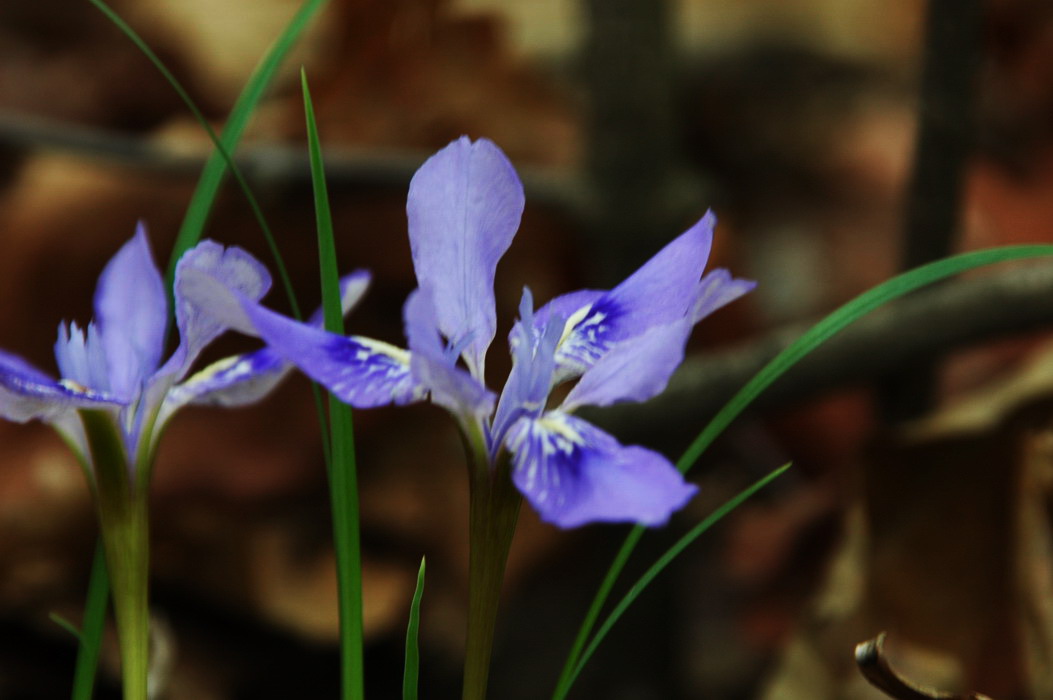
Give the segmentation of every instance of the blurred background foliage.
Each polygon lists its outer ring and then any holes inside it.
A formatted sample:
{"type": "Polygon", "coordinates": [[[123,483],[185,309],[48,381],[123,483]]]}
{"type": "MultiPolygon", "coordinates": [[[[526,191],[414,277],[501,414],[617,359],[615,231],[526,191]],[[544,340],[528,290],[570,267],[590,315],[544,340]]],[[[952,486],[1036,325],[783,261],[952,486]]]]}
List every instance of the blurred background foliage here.
{"type": "MultiPolygon", "coordinates": [[[[318,299],[313,214],[297,69],[308,69],[327,158],[341,266],[373,269],[374,286],[349,323],[354,332],[401,343],[401,303],[414,284],[405,232],[404,193],[413,169],[431,152],[463,133],[495,140],[521,169],[529,199],[521,231],[498,271],[497,296],[502,339],[525,283],[540,301],[566,290],[614,283],[712,206],[720,217],[713,263],[760,281],[758,291],[699,326],[689,371],[719,368],[721,377],[677,376],[670,400],[610,413],[619,434],[676,456],[749,368],[734,358],[769,357],[778,335],[894,274],[902,266],[924,51],[926,4],[918,0],[530,0],[331,0],[260,110],[240,153],[308,308],[318,299]]],[[[797,467],[708,536],[644,597],[602,648],[574,691],[581,698],[871,698],[851,663],[852,644],[887,629],[892,660],[921,682],[1003,698],[1053,697],[1053,589],[1048,512],[1053,456],[1049,430],[1053,375],[1048,319],[1019,309],[1048,309],[1053,270],[1044,267],[1009,303],[979,287],[980,303],[892,316],[884,336],[831,351],[811,378],[792,383],[731,429],[695,470],[701,496],[639,550],[641,565],[730,494],[787,460],[797,467]],[[904,417],[883,390],[906,381],[907,391],[925,399],[904,417]]],[[[0,1],[0,345],[51,369],[50,348],[59,319],[89,320],[94,278],[141,217],[162,265],[210,143],[152,67],[94,8],[77,0],[0,1]]],[[[259,407],[235,413],[201,408],[179,416],[163,443],[154,489],[154,604],[170,699],[334,697],[337,688],[335,582],[324,469],[307,385],[297,377],[259,407]]],[[[368,693],[375,698],[398,696],[403,632],[419,557],[429,560],[421,630],[423,697],[456,697],[465,610],[467,491],[455,426],[429,406],[356,413],[364,534],[368,693]]],[[[968,110],[942,115],[942,128],[965,152],[964,166],[929,178],[961,178],[946,252],[1053,238],[1053,6],[1039,0],[986,0],[968,51],[976,63],[968,110]]],[[[87,492],[73,459],[46,427],[0,424],[0,697],[63,698],[73,671],[74,641],[47,617],[53,611],[78,621],[96,532],[87,492]]],[[[599,526],[559,533],[525,509],[513,549],[492,677],[492,697],[534,699],[549,694],[575,627],[625,528],[599,526]]],[[[157,50],[217,126],[263,51],[298,5],[292,0],[123,0],[112,4],[157,50]]],[[[206,234],[266,256],[262,239],[238,191],[227,188],[206,234]]],[[[113,639],[109,640],[100,697],[115,697],[113,639]]],[[[498,341],[490,360],[495,381],[509,363],[498,341]]],[[[231,336],[213,355],[253,345],[231,336]]]]}

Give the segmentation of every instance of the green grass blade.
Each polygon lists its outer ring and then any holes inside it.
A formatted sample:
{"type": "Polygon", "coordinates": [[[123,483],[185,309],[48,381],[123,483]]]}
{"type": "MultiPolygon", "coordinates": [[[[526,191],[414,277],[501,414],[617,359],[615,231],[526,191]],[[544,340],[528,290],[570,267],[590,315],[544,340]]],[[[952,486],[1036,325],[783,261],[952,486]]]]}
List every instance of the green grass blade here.
{"type": "Polygon", "coordinates": [[[104,548],[100,537],[97,543],[90,576],[83,620],[79,635],[80,640],[75,668],[72,695],[72,700],[90,700],[92,697],[109,596],[109,581],[104,548]]]}
{"type": "MultiPolygon", "coordinates": [[[[643,574],[618,603],[605,620],[581,655],[570,676],[567,686],[567,691],[612,627],[653,580],[678,556],[700,536],[753,495],[787,470],[792,465],[788,462],[756,482],[725,503],[695,526],[671,547],[643,574]]],[[[566,691],[555,696],[560,700],[565,697],[566,691]]]]}
{"type": "MultiPolygon", "coordinates": [[[[230,114],[221,139],[217,135],[184,88],[142,38],[118,15],[101,0],[89,0],[129,38],[154,65],[185,104],[213,142],[215,150],[207,162],[189,205],[170,257],[166,275],[166,288],[171,291],[178,259],[199,241],[220,186],[228,168],[234,176],[260,227],[273,258],[293,315],[300,320],[303,316],[283,260],[274,237],[255,196],[230,154],[236,147],[251,116],[286,55],[313,17],[328,0],[307,0],[295,14],[249,79],[230,114]]],[[[319,422],[325,461],[328,466],[331,462],[330,444],[321,389],[312,382],[312,394],[319,422]]]]}
{"type": "Polygon", "coordinates": [[[200,239],[223,177],[228,167],[240,186],[264,235],[295,317],[302,318],[292,285],[275,240],[258,203],[241,172],[232,158],[230,150],[236,146],[250,117],[281,62],[310,19],[326,0],[310,0],[301,7],[253,74],[231,112],[222,140],[217,135],[187,92],[156,54],[134,30],[102,0],[88,0],[97,8],[149,59],[185,104],[213,142],[216,151],[207,162],[172,251],[166,275],[167,288],[171,288],[175,267],[180,256],[200,239]]]}
{"type": "Polygon", "coordinates": [[[343,314],[341,308],[338,267],[330,206],[327,190],[320,142],[313,105],[305,72],[301,68],[301,82],[303,95],[316,217],[321,280],[325,325],[327,330],[343,334],[343,314]]]}
{"type": "MultiPolygon", "coordinates": [[[[341,671],[342,697],[357,700],[364,697],[363,660],[361,565],[357,479],[351,409],[330,394],[329,407],[332,462],[329,469],[332,510],[337,567],[341,647],[341,671]]],[[[343,322],[333,227],[325,179],[321,148],[312,103],[305,73],[301,72],[316,217],[323,303],[326,329],[343,335],[343,322]]]]}
{"type": "Polygon", "coordinates": [[[58,626],[60,627],[77,639],[79,644],[82,639],[81,631],[69,620],[57,612],[51,611],[48,615],[49,619],[58,626]]]}
{"type": "Polygon", "coordinates": [[[419,672],[419,646],[418,642],[420,621],[420,608],[425,582],[425,558],[422,558],[418,573],[415,591],[412,598],[406,636],[405,657],[405,665],[403,683],[403,700],[417,700],[418,696],[419,672]]]}
{"type": "MultiPolygon", "coordinates": [[[[897,276],[865,292],[840,307],[819,322],[762,368],[709,422],[677,462],[677,468],[684,474],[692,467],[707,448],[723,431],[757,396],[806,355],[855,321],[890,301],[923,287],[971,269],[998,263],[1053,255],[1053,245],[1026,245],[1002,247],[960,254],[919,267],[897,276]]],[[[574,641],[558,680],[554,697],[564,697],[569,690],[587,640],[616,581],[645,529],[638,526],[630,532],[601,583],[574,641]]]]}

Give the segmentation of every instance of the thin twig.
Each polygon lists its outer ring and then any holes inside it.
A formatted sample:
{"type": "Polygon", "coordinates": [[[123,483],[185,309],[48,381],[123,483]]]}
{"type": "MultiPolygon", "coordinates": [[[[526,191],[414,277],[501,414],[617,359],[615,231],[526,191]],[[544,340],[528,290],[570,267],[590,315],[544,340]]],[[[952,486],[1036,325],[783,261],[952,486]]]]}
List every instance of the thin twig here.
{"type": "Polygon", "coordinates": [[[860,671],[869,683],[896,700],[992,700],[987,696],[977,693],[959,695],[928,688],[907,680],[891,668],[884,651],[884,642],[887,634],[883,632],[874,638],[858,644],[855,649],[855,660],[860,671]]]}

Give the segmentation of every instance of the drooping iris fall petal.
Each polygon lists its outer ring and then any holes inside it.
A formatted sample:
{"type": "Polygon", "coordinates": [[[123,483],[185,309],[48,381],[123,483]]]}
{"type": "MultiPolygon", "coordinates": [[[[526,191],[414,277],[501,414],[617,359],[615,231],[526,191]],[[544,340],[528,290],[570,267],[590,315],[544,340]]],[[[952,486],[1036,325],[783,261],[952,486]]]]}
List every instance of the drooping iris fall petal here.
{"type": "Polygon", "coordinates": [[[564,528],[574,527],[593,522],[634,522],[651,526],[662,525],[697,492],[696,487],[684,481],[679,472],[660,454],[641,447],[622,447],[615,438],[583,420],[559,411],[551,411],[536,419],[522,418],[508,432],[506,444],[513,457],[512,481],[544,520],[564,528]]]}

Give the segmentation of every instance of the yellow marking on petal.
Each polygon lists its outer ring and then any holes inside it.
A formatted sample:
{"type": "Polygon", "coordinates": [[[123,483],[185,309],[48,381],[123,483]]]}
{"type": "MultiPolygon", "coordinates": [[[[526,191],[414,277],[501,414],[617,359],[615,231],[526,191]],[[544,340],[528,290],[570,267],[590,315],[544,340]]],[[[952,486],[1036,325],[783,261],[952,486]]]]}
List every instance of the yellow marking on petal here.
{"type": "Polygon", "coordinates": [[[186,380],[183,384],[187,385],[210,380],[217,374],[230,368],[243,359],[241,355],[236,355],[219,360],[199,371],[186,380]]]}
{"type": "Polygon", "coordinates": [[[370,350],[374,354],[382,354],[390,357],[399,363],[406,366],[410,365],[410,355],[409,351],[379,340],[358,336],[351,336],[351,339],[358,344],[370,350]]]}
{"type": "Polygon", "coordinates": [[[576,326],[587,317],[594,304],[589,304],[579,309],[570,315],[566,321],[560,338],[556,345],[557,350],[564,342],[569,336],[576,326]]]}
{"type": "Polygon", "coordinates": [[[86,394],[91,393],[91,390],[87,387],[71,379],[64,379],[59,380],[59,384],[68,389],[77,392],[86,394]]]}

